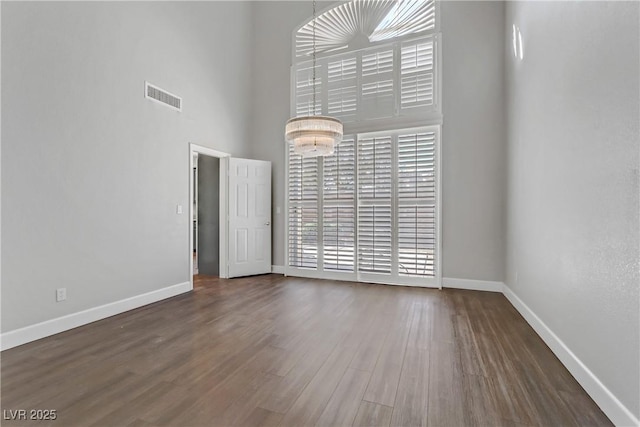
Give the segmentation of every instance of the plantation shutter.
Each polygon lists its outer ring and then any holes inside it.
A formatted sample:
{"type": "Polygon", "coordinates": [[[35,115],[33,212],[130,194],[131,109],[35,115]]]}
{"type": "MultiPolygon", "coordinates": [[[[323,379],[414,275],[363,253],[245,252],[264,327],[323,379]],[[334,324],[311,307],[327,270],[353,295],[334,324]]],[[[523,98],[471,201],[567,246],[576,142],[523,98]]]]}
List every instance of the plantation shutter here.
{"type": "Polygon", "coordinates": [[[397,151],[398,167],[397,201],[398,235],[398,275],[414,276],[435,277],[436,221],[436,135],[435,131],[421,133],[401,134],[398,137],[397,151]]]}
{"type": "Polygon", "coordinates": [[[401,52],[400,81],[400,102],[401,110],[409,109],[419,107],[427,107],[435,105],[435,96],[434,87],[435,76],[434,55],[435,45],[433,37],[419,41],[415,41],[402,44],[401,52]]]}
{"type": "Polygon", "coordinates": [[[323,178],[324,182],[323,195],[323,257],[325,270],[354,271],[355,219],[354,197],[355,193],[355,150],[353,137],[345,137],[341,143],[337,146],[334,155],[324,158],[323,178]]]}
{"type": "Polygon", "coordinates": [[[393,117],[395,112],[394,67],[394,49],[392,47],[381,50],[369,51],[364,51],[362,55],[361,76],[361,98],[360,115],[366,120],[393,117]]]}
{"type": "Polygon", "coordinates": [[[318,220],[318,158],[307,158],[294,153],[292,145],[289,149],[288,186],[288,197],[289,201],[288,212],[289,221],[288,228],[289,237],[288,242],[289,265],[304,268],[317,268],[318,220]]]}
{"type": "Polygon", "coordinates": [[[357,108],[357,59],[354,55],[350,57],[342,58],[335,60],[329,60],[327,67],[328,103],[328,111],[329,115],[339,118],[344,121],[351,121],[355,119],[357,108]]]}
{"type": "Polygon", "coordinates": [[[316,98],[316,102],[313,106],[313,94],[314,90],[313,79],[313,65],[310,63],[300,64],[296,70],[295,77],[295,88],[296,116],[318,115],[322,114],[322,64],[317,64],[315,68],[316,70],[316,80],[315,84],[316,98]]]}
{"type": "Polygon", "coordinates": [[[358,259],[359,271],[363,272],[391,274],[392,244],[392,143],[390,135],[381,137],[366,137],[358,140],[358,259]]]}
{"type": "Polygon", "coordinates": [[[404,122],[408,119],[417,120],[430,116],[437,119],[441,111],[438,102],[437,76],[438,46],[439,35],[430,35],[411,40],[395,42],[354,52],[339,54],[318,58],[316,68],[316,102],[313,106],[313,67],[311,61],[298,63],[293,68],[296,116],[327,114],[339,118],[346,124],[372,124],[379,120],[404,122]]]}

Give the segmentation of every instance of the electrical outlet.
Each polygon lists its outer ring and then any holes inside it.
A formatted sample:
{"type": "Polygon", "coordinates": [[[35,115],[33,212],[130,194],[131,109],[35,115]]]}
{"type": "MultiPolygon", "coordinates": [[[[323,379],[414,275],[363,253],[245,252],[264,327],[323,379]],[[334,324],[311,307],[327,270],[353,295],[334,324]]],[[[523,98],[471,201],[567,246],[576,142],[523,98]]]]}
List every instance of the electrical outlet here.
{"type": "Polygon", "coordinates": [[[66,288],[58,288],[56,291],[56,301],[58,302],[66,300],[67,295],[66,290],[66,288]]]}
{"type": "Polygon", "coordinates": [[[178,214],[182,214],[183,212],[183,206],[181,205],[177,205],[176,208],[176,213],[178,214]]]}

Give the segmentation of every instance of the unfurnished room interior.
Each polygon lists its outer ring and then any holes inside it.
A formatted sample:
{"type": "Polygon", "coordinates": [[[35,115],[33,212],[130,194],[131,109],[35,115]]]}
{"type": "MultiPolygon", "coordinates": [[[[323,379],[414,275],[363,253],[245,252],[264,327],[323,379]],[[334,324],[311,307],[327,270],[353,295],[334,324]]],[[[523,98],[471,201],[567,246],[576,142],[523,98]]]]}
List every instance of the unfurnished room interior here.
{"type": "Polygon", "coordinates": [[[451,1],[447,0],[229,1],[1,1],[0,400],[2,426],[327,426],[640,426],[640,1],[451,1]]]}

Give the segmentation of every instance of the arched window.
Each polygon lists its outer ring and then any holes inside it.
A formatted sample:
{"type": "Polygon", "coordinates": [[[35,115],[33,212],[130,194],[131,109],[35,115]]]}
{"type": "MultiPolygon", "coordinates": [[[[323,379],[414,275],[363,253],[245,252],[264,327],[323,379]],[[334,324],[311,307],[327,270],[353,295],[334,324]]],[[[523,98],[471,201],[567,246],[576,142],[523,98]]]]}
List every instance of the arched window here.
{"type": "Polygon", "coordinates": [[[287,207],[288,230],[286,272],[291,275],[425,286],[440,286],[439,249],[439,153],[441,114],[440,100],[438,3],[434,0],[352,0],[330,8],[318,15],[316,22],[316,102],[313,106],[312,21],[305,22],[294,32],[292,78],[292,116],[323,114],[340,118],[344,122],[345,137],[331,157],[305,158],[288,151],[287,207]]]}
{"type": "MultiPolygon", "coordinates": [[[[356,50],[378,42],[383,42],[409,35],[423,34],[436,31],[436,19],[435,2],[431,0],[407,0],[403,1],[387,0],[375,1],[351,1],[332,8],[318,16],[316,22],[316,50],[317,54],[334,53],[343,49],[356,50]]],[[[296,30],[295,45],[295,54],[297,58],[311,55],[313,45],[311,20],[296,30]]]]}

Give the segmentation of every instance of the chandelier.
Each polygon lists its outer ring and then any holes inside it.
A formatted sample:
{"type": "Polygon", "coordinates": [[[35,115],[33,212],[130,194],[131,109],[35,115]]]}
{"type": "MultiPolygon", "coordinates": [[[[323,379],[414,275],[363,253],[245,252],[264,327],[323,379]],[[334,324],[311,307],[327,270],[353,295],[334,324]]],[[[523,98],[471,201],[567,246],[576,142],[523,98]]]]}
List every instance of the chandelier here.
{"type": "MultiPolygon", "coordinates": [[[[332,117],[317,115],[310,115],[292,118],[287,121],[285,129],[285,137],[288,142],[293,144],[295,153],[307,157],[326,156],[334,153],[335,146],[342,140],[343,132],[343,126],[340,120],[332,117]]],[[[313,71],[312,84],[313,88],[312,107],[315,113],[316,99],[316,2],[317,1],[313,0],[313,71]]]]}

